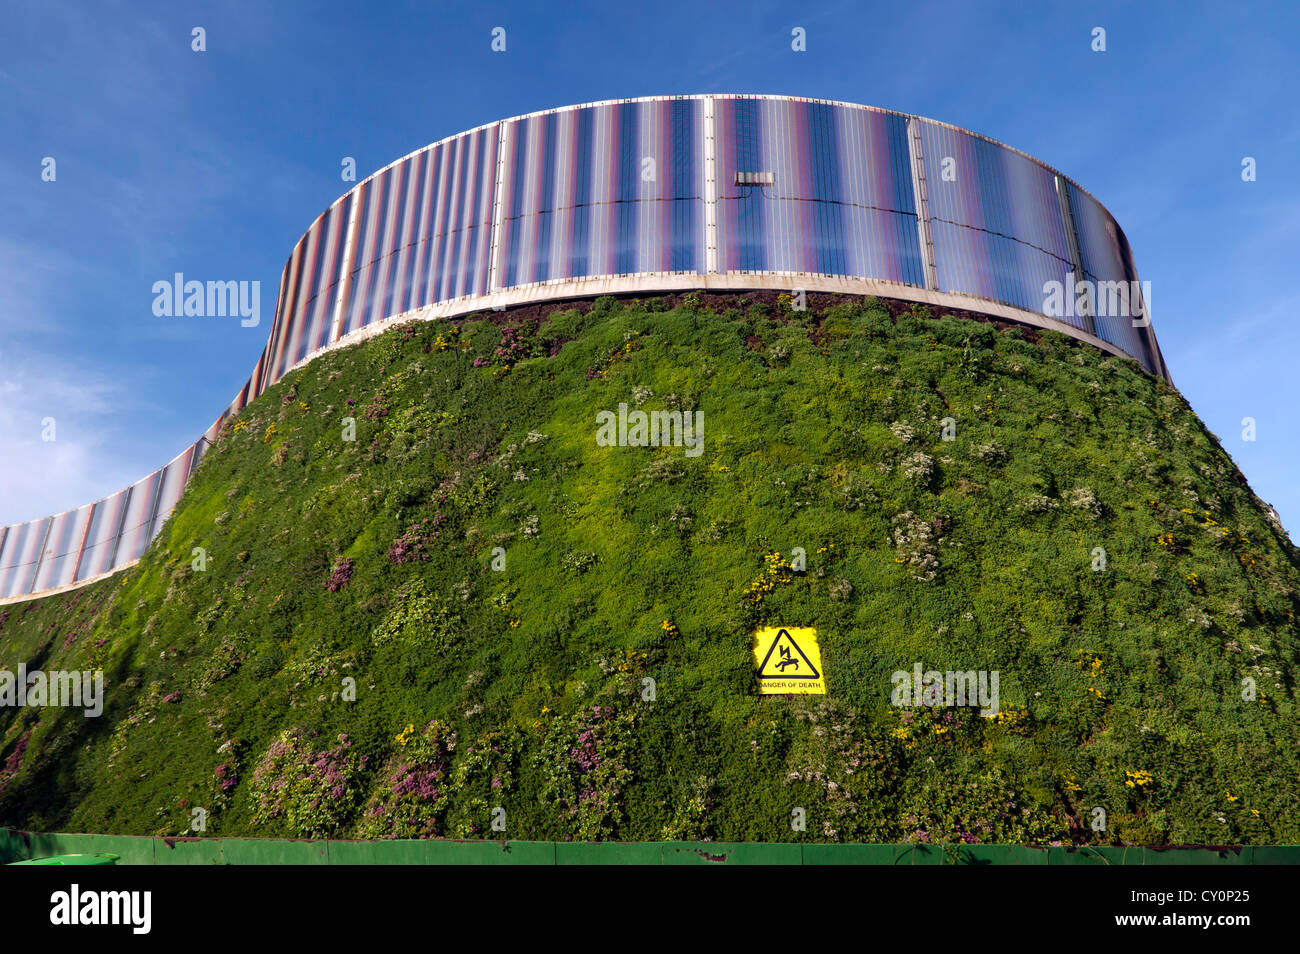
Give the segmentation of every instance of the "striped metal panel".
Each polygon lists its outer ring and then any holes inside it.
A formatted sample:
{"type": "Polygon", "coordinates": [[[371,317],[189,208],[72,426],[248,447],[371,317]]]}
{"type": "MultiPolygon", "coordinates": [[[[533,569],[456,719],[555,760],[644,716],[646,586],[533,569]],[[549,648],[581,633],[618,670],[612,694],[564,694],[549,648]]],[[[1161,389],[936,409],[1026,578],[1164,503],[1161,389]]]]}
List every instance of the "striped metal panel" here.
{"type": "MultiPolygon", "coordinates": [[[[950,127],[922,120],[920,125],[939,290],[971,294],[1011,304],[1029,311],[1043,312],[1045,299],[1044,284],[1049,281],[1064,282],[1070,266],[1069,247],[1058,204],[1053,171],[1009,149],[950,127]]],[[[1066,319],[1081,328],[1079,319],[1066,319]]]]}
{"type": "Polygon", "coordinates": [[[73,582],[82,539],[94,505],[92,504],[53,517],[41,557],[33,591],[39,591],[56,588],[73,582]]]}
{"type": "MultiPolygon", "coordinates": [[[[1114,219],[1095,199],[1067,180],[1067,193],[1077,235],[1084,276],[1079,276],[1095,283],[1115,281],[1137,282],[1137,274],[1126,237],[1114,219]]],[[[1134,328],[1131,316],[1099,314],[1094,317],[1098,336],[1137,357],[1150,369],[1155,368],[1155,358],[1140,328],[1134,328]]]]}
{"type": "Polygon", "coordinates": [[[701,106],[699,100],[679,99],[620,103],[552,112],[507,122],[502,135],[505,152],[501,188],[504,199],[498,238],[502,248],[500,287],[507,288],[578,277],[704,271],[701,243],[703,157],[699,147],[701,106]]]}
{"type": "Polygon", "coordinates": [[[487,294],[491,236],[491,208],[496,164],[497,130],[495,124],[434,145],[400,161],[359,185],[354,194],[359,214],[359,230],[354,242],[350,292],[343,308],[344,319],[338,330],[338,338],[400,313],[444,301],[487,294]]]}
{"type": "Polygon", "coordinates": [[[282,280],[281,293],[283,297],[277,308],[272,336],[274,343],[272,365],[277,379],[297,363],[328,344],[333,317],[334,294],[341,279],[343,246],[354,194],[349,193],[324,213],[300,240],[289,260],[282,280]]]}
{"type": "Polygon", "coordinates": [[[844,108],[824,103],[720,96],[715,103],[717,169],[719,270],[724,271],[773,271],[877,278],[917,285],[924,284],[909,156],[906,117],[864,107],[844,108]],[[767,173],[773,175],[773,186],[736,185],[737,173],[767,173]]]}
{"type": "Polygon", "coordinates": [[[149,536],[150,540],[156,538],[180,499],[198,453],[197,443],[188,448],[174,459],[161,471],[162,475],[149,536]]]}
{"type": "Polygon", "coordinates": [[[54,517],[47,517],[10,527],[0,557],[0,597],[14,596],[32,592],[31,586],[47,528],[54,517]]]}
{"type": "Polygon", "coordinates": [[[153,508],[158,489],[164,472],[160,470],[154,472],[130,487],[132,492],[126,511],[116,555],[116,566],[136,561],[145,551],[151,539],[153,508]]]}
{"type": "Polygon", "coordinates": [[[107,572],[119,564],[113,561],[113,553],[118,536],[118,528],[122,521],[128,491],[124,490],[96,504],[91,520],[89,531],[76,575],[76,581],[88,580],[107,572]]]}

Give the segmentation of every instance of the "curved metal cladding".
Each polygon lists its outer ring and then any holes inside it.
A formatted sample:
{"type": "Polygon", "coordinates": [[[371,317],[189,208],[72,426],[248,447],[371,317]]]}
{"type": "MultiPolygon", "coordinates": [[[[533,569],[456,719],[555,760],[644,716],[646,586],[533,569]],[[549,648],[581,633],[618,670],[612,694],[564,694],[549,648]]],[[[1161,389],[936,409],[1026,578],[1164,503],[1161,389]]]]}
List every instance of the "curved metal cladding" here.
{"type": "MultiPolygon", "coordinates": [[[[1065,186],[1078,240],[1082,275],[1094,283],[1113,281],[1137,282],[1138,276],[1127,240],[1114,218],[1097,200],[1066,179],[1065,186]]],[[[1130,319],[1101,314],[1094,319],[1098,337],[1119,346],[1122,351],[1138,359],[1147,370],[1162,374],[1166,372],[1153,332],[1136,328],[1130,319]]]]}
{"type": "Polygon", "coordinates": [[[972,294],[1034,311],[1042,307],[1044,282],[1065,281],[1072,264],[1066,230],[1058,205],[1054,174],[1033,160],[998,145],[952,128],[921,120],[919,126],[925,178],[929,188],[930,231],[934,245],[939,290],[972,294]]]}
{"type": "Polygon", "coordinates": [[[714,106],[718,197],[718,270],[725,272],[769,272],[867,277],[925,287],[908,139],[908,117],[880,110],[818,102],[744,97],[716,97],[714,106]],[[737,173],[771,172],[772,186],[737,186],[737,173]]]}
{"type": "Polygon", "coordinates": [[[1137,282],[1137,273],[1127,241],[1113,217],[1080,186],[1024,153],[965,130],[902,113],[844,103],[772,96],[714,95],[647,98],[566,107],[495,122],[421,148],[367,178],[323,212],[296,244],[283,270],[269,339],[254,371],[235,399],[200,439],[165,467],[104,500],[52,517],[0,529],[0,599],[42,594],[93,580],[137,561],[170,516],[190,474],[225,422],[290,370],[337,343],[357,339],[397,317],[444,318],[498,305],[608,293],[690,289],[799,288],[878,294],[976,310],[1056,329],[1133,358],[1154,375],[1166,373],[1153,332],[1124,317],[1045,317],[1046,281],[1137,282]]]}
{"type": "Polygon", "coordinates": [[[501,129],[502,158],[496,243],[499,253],[495,271],[497,289],[584,277],[644,274],[695,274],[705,271],[702,241],[704,161],[701,146],[701,100],[679,99],[613,103],[530,116],[506,122],[501,129]]]}

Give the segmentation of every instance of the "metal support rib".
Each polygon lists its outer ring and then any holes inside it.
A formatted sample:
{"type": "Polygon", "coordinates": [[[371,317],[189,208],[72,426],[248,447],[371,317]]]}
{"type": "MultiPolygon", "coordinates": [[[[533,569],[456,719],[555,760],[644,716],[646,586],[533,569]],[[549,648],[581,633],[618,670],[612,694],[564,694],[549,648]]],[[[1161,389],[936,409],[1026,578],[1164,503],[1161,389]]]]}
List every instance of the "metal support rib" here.
{"type": "Polygon", "coordinates": [[[938,290],[936,262],[931,230],[928,200],[928,190],[924,167],[924,160],[918,120],[912,116],[908,121],[908,141],[914,193],[914,198],[917,214],[918,238],[923,268],[925,287],[930,290],[938,290]]]}
{"type": "Polygon", "coordinates": [[[38,550],[31,577],[28,585],[24,592],[30,593],[35,591],[35,586],[45,554],[45,549],[54,521],[54,516],[46,518],[44,531],[42,536],[42,540],[38,550]]]}
{"type": "MultiPolygon", "coordinates": [[[[1054,178],[1055,187],[1064,228],[1074,281],[1079,281],[1085,278],[1078,236],[1065,181],[1058,173],[1054,178]]],[[[1084,323],[1084,330],[1091,334],[1096,334],[1094,316],[1092,312],[1092,302],[1080,308],[1080,316],[1084,323]]],[[[1076,289],[1071,287],[1065,289],[1065,293],[1073,300],[1076,296],[1076,289]]]]}

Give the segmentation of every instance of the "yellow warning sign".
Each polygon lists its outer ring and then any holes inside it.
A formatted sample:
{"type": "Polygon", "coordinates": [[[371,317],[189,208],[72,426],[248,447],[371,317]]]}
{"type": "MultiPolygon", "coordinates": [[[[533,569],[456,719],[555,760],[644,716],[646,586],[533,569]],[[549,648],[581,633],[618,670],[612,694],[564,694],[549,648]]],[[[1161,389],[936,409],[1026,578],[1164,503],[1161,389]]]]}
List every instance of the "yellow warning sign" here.
{"type": "Polygon", "coordinates": [[[760,694],[825,694],[826,690],[815,629],[808,627],[764,627],[755,633],[754,657],[756,662],[760,694]]]}

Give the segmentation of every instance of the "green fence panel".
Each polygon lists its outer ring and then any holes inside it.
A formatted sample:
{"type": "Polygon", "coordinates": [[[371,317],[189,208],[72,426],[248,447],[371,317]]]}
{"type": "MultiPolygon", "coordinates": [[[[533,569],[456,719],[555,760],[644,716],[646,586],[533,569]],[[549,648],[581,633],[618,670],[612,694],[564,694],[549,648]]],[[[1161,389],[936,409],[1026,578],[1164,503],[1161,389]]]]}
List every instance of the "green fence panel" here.
{"type": "Polygon", "coordinates": [[[487,865],[553,865],[555,861],[555,843],[549,842],[500,841],[393,840],[369,842],[331,841],[328,850],[328,863],[332,865],[343,864],[487,865]]]}
{"type": "Polygon", "coordinates": [[[895,864],[902,865],[941,865],[954,863],[953,859],[945,853],[945,846],[928,844],[911,844],[898,846],[898,855],[895,864]]]}
{"type": "Polygon", "coordinates": [[[1085,847],[1065,847],[1057,849],[1050,849],[1049,864],[1056,865],[1140,865],[1144,863],[1143,849],[1139,847],[1089,846],[1085,847]]]}
{"type": "Polygon", "coordinates": [[[560,842],[449,840],[320,841],[243,838],[174,838],[58,833],[30,833],[0,828],[0,864],[71,854],[111,853],[120,856],[119,864],[150,865],[401,864],[424,865],[614,865],[698,865],[721,864],[758,865],[1174,865],[1229,866],[1253,864],[1300,865],[1300,846],[1162,848],[986,845],[654,842],[560,842]]]}
{"type": "Polygon", "coordinates": [[[154,840],[154,854],[153,863],[160,865],[214,865],[222,863],[222,838],[198,838],[194,837],[168,838],[159,837],[154,840]]]}
{"type": "Polygon", "coordinates": [[[0,829],[0,864],[7,864],[30,859],[30,855],[27,845],[27,841],[21,833],[7,829],[0,829]]]}
{"type": "Polygon", "coordinates": [[[261,841],[254,839],[221,839],[221,863],[228,865],[329,865],[329,842],[323,840],[315,841],[275,840],[261,841]]]}
{"type": "Polygon", "coordinates": [[[30,833],[30,860],[68,854],[93,854],[99,852],[109,852],[119,856],[118,864],[149,865],[154,863],[154,839],[147,837],[125,836],[101,836],[90,834],[60,833],[30,833]]]}
{"type": "Polygon", "coordinates": [[[663,863],[664,844],[655,842],[604,842],[596,843],[574,842],[560,842],[555,844],[555,863],[562,865],[607,865],[616,864],[659,865],[663,863]]]}
{"type": "Polygon", "coordinates": [[[886,866],[912,863],[911,859],[904,860],[904,854],[910,854],[910,846],[900,845],[852,844],[807,844],[802,847],[802,859],[804,865],[881,865],[886,866]]]}
{"type": "Polygon", "coordinates": [[[965,865],[1047,865],[1049,861],[1048,849],[1011,845],[965,845],[956,849],[953,855],[955,863],[965,865]]]}
{"type": "Polygon", "coordinates": [[[662,853],[663,865],[698,865],[721,864],[746,865],[802,865],[802,845],[795,843],[664,843],[662,853]]]}
{"type": "Polygon", "coordinates": [[[1169,849],[1148,847],[1143,849],[1144,853],[1143,865],[1223,865],[1234,866],[1252,863],[1250,850],[1236,847],[1222,848],[1189,848],[1169,849]]]}
{"type": "Polygon", "coordinates": [[[1251,863],[1257,865],[1293,865],[1300,864],[1300,848],[1293,846],[1257,846],[1250,849],[1252,856],[1251,863]]]}

